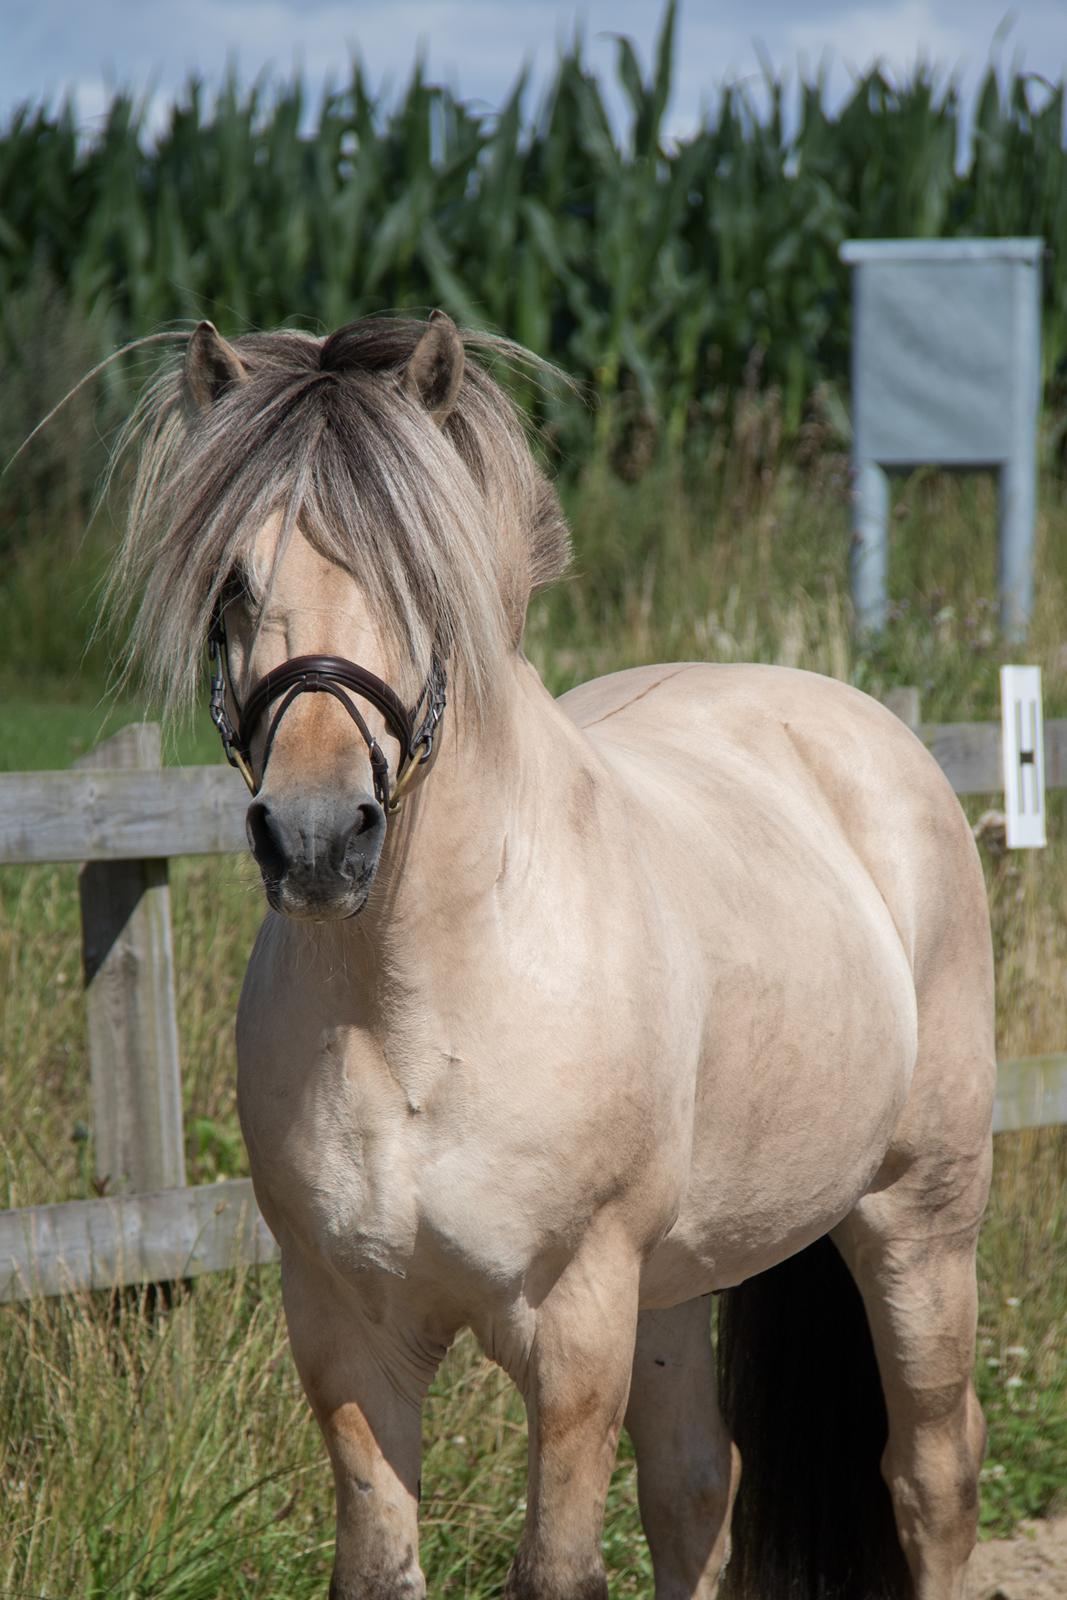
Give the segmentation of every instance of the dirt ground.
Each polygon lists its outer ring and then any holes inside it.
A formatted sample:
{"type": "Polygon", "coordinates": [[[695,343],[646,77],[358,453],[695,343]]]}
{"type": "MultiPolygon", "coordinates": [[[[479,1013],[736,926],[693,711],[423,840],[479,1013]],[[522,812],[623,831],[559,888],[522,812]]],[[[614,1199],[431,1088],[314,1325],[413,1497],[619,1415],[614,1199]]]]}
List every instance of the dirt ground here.
{"type": "Polygon", "coordinates": [[[1025,1523],[1013,1539],[981,1543],[977,1548],[969,1570],[968,1600],[1067,1600],[1067,1515],[1050,1521],[1025,1523]]]}

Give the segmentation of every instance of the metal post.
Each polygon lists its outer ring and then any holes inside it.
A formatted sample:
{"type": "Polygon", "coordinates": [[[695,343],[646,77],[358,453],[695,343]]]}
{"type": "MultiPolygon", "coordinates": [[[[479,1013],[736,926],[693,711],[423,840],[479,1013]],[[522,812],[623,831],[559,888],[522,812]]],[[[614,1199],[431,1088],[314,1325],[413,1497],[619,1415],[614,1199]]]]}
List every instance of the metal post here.
{"type": "Polygon", "coordinates": [[[1037,486],[1037,432],[1041,393],[1040,283],[1041,259],[1039,254],[1018,265],[1020,280],[1010,308],[1017,377],[1010,414],[1008,447],[999,478],[999,527],[998,566],[1001,628],[1007,637],[1017,643],[1025,640],[1032,609],[1037,486]]]}
{"type": "Polygon", "coordinates": [[[889,484],[886,472],[874,461],[860,459],[855,469],[853,493],[853,528],[851,554],[851,585],[858,629],[862,632],[877,632],[885,627],[888,611],[888,538],[889,484]]]}
{"type": "Polygon", "coordinates": [[[1034,538],[1036,502],[1036,459],[1032,451],[1028,457],[1020,453],[1002,464],[999,475],[999,522],[998,567],[1001,628],[1007,638],[1016,643],[1025,641],[1033,604],[1034,538]]]}

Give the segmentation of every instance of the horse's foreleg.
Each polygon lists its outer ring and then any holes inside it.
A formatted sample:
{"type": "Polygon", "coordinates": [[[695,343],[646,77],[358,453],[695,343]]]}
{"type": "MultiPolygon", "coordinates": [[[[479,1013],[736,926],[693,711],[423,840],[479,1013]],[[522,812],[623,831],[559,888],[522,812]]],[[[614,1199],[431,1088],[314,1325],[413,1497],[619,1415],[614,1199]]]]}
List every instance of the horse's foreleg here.
{"type": "Polygon", "coordinates": [[[710,1300],[704,1297],[664,1311],[647,1311],[640,1314],[626,1426],[635,1447],[641,1517],[653,1561],[656,1600],[711,1600],[726,1552],[730,1515],[740,1476],[740,1457],[729,1437],[718,1408],[714,1362],[709,1325],[710,1300]]]}
{"type": "Polygon", "coordinates": [[[626,1405],[634,1350],[639,1263],[632,1253],[601,1248],[573,1259],[538,1303],[521,1340],[522,1349],[506,1362],[524,1391],[529,1421],[529,1469],[525,1531],[505,1588],[506,1600],[608,1600],[601,1550],[603,1511],[626,1405]]]}
{"type": "Polygon", "coordinates": [[[369,1324],[354,1307],[341,1302],[334,1286],[307,1264],[283,1257],[283,1289],[291,1346],[302,1382],[325,1439],[334,1472],[337,1519],[335,1559],[329,1600],[421,1600],[427,1591],[418,1555],[418,1514],[422,1400],[443,1350],[426,1349],[414,1331],[369,1324]]]}

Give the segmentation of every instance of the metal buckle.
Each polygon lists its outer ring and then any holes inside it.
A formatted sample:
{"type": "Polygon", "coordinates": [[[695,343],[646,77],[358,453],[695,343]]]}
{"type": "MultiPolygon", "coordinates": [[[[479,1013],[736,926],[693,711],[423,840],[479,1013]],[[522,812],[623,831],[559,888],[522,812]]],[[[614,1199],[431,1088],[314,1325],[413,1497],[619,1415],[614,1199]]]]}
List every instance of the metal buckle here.
{"type": "Polygon", "coordinates": [[[386,809],[390,815],[395,815],[414,776],[432,757],[436,733],[444,714],[447,703],[443,666],[435,657],[424,693],[430,699],[427,713],[422,725],[414,737],[407,761],[399,773],[386,809]]]}
{"type": "Polygon", "coordinates": [[[255,778],[246,759],[236,746],[234,731],[225,706],[226,687],[221,643],[218,634],[213,630],[208,643],[209,660],[211,669],[209,715],[219,734],[228,763],[240,773],[251,794],[256,794],[255,778]]]}

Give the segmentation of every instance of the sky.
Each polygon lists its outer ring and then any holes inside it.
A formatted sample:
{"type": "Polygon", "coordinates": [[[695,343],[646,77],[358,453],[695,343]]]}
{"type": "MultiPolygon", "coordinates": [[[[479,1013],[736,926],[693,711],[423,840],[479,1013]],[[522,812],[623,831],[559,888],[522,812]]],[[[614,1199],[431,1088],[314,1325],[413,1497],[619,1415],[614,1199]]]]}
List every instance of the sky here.
{"type": "MultiPolygon", "coordinates": [[[[263,72],[284,77],[299,67],[313,87],[343,79],[352,54],[359,52],[374,87],[407,82],[417,50],[421,49],[431,78],[490,108],[500,105],[523,64],[530,65],[535,85],[548,77],[559,41],[570,41],[577,23],[588,41],[588,60],[607,77],[613,62],[612,34],[624,33],[634,40],[644,61],[649,61],[661,13],[660,0],[0,0],[0,123],[21,101],[51,101],[72,90],[82,120],[90,130],[116,84],[152,95],[157,116],[191,72],[216,82],[231,62],[246,81],[263,72]]],[[[824,61],[832,98],[846,94],[852,75],[879,60],[892,75],[904,75],[921,59],[955,74],[969,100],[992,55],[1006,69],[1015,64],[1053,80],[1067,76],[1067,0],[875,0],[681,0],[674,94],[667,126],[678,135],[690,130],[724,82],[756,78],[763,57],[796,79],[798,63],[812,72],[824,61]]]]}

